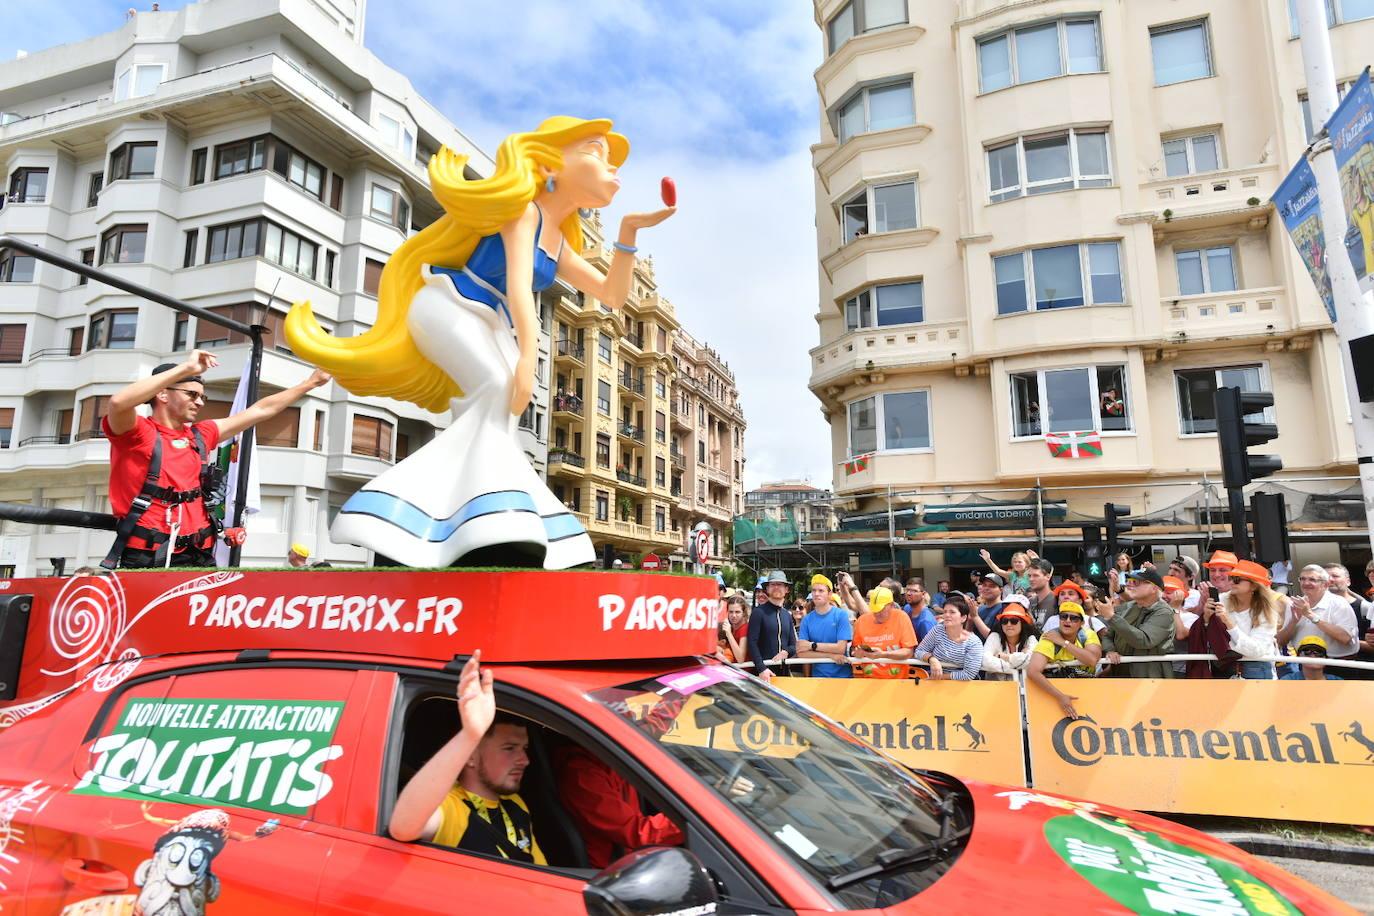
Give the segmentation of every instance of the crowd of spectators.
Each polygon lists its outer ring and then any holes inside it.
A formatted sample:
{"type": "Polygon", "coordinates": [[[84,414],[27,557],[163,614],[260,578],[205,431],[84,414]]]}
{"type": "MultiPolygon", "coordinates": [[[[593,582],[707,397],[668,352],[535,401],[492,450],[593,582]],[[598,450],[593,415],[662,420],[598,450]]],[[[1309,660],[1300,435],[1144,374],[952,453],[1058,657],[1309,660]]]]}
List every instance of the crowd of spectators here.
{"type": "MultiPolygon", "coordinates": [[[[1289,565],[1264,566],[1218,550],[1203,563],[1182,554],[1169,561],[1166,574],[1147,561],[1137,568],[1126,553],[1115,557],[1104,588],[1089,583],[1075,570],[1061,577],[1050,562],[1030,550],[1013,553],[1008,570],[996,565],[987,551],[980,552],[988,569],[974,574],[970,593],[960,592],[943,579],[931,593],[921,577],[886,578],[864,594],[846,572],[811,577],[808,595],[789,602],[790,582],[781,571],[760,579],[751,602],[746,593],[720,586],[725,615],[720,632],[720,654],[729,661],[750,662],[759,676],[955,680],[1008,680],[1020,674],[1054,698],[1067,715],[1076,715],[1070,680],[1087,677],[1147,678],[1374,679],[1371,670],[1282,662],[1284,657],[1374,660],[1374,601],[1353,590],[1349,571],[1342,564],[1306,565],[1297,572],[1297,589],[1289,594],[1289,565]],[[1169,659],[1174,655],[1202,656],[1189,659],[1169,659]]],[[[1373,561],[1363,572],[1374,583],[1373,561]]]]}

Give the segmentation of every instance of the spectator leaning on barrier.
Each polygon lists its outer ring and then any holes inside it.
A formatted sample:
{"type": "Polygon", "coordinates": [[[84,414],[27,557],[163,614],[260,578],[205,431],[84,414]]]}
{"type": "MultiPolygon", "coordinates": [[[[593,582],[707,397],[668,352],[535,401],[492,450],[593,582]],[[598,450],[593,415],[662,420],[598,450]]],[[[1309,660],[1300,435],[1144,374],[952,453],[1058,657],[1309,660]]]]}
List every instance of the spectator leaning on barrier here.
{"type": "Polygon", "coordinates": [[[1230,571],[1231,588],[1224,601],[1215,602],[1213,611],[1227,630],[1230,648],[1241,657],[1238,665],[1240,676],[1247,679],[1275,679],[1273,662],[1256,659],[1278,655],[1276,636],[1281,616],[1281,598],[1269,588],[1271,580],[1267,569],[1254,561],[1242,560],[1230,571]]]}
{"type": "Polygon", "coordinates": [[[767,680],[776,674],[790,674],[784,661],[796,653],[796,634],[792,625],[788,609],[784,606],[790,584],[784,573],[775,569],[764,581],[768,600],[755,608],[750,617],[747,644],[748,655],[754,666],[754,673],[767,680]]]}
{"type": "MultiPolygon", "coordinates": [[[[1180,654],[1187,652],[1187,642],[1190,630],[1199,615],[1183,609],[1188,597],[1188,586],[1185,580],[1167,574],[1163,577],[1164,587],[1163,599],[1169,604],[1174,616],[1174,643],[1171,653],[1180,654]]],[[[1171,663],[1176,677],[1185,677],[1187,670],[1187,662],[1175,661],[1171,663]]]]}
{"type": "MultiPolygon", "coordinates": [[[[1372,642],[1370,638],[1371,627],[1369,617],[1370,603],[1351,589],[1351,577],[1347,568],[1340,564],[1331,563],[1324,566],[1330,576],[1329,591],[1350,604],[1356,619],[1358,646],[1353,659],[1361,661],[1374,661],[1374,653],[1367,650],[1365,645],[1372,642]]],[[[1345,669],[1343,678],[1365,680],[1374,679],[1374,672],[1366,669],[1345,669]]]]}
{"type": "MultiPolygon", "coordinates": [[[[917,643],[910,619],[895,602],[891,590],[880,586],[871,592],[869,598],[871,613],[863,614],[855,621],[853,641],[850,653],[854,658],[905,660],[911,658],[917,643]]],[[[854,676],[881,679],[901,679],[910,674],[908,665],[880,665],[868,663],[855,663],[854,676]]]]}
{"type": "Polygon", "coordinates": [[[1058,627],[1058,608],[1068,601],[1079,605],[1081,613],[1085,613],[1085,628],[1098,633],[1107,626],[1101,619],[1092,613],[1087,590],[1077,583],[1066,581],[1055,589],[1056,601],[1056,612],[1038,623],[1040,630],[1044,632],[1058,627]]]}
{"type": "Polygon", "coordinates": [[[853,634],[852,624],[848,614],[842,609],[834,606],[831,601],[832,584],[826,576],[818,574],[811,578],[812,610],[804,617],[798,630],[797,655],[802,658],[830,658],[836,661],[810,665],[810,672],[812,677],[845,678],[851,677],[851,669],[843,660],[853,634]]]}
{"type": "Polygon", "coordinates": [[[970,620],[978,636],[984,639],[996,628],[996,618],[1002,609],[1002,602],[1005,580],[998,574],[986,573],[979,579],[977,588],[978,602],[975,615],[970,620]]]}
{"type": "Polygon", "coordinates": [[[742,662],[748,660],[747,649],[747,637],[749,622],[749,602],[742,592],[737,591],[726,598],[726,621],[722,624],[718,640],[721,651],[730,662],[742,662]]]}
{"type": "Polygon", "coordinates": [[[1027,609],[1027,602],[1025,596],[1012,596],[1004,603],[1004,608],[997,618],[999,632],[992,633],[984,643],[982,666],[985,678],[989,680],[1011,680],[1015,672],[1027,669],[1038,640],[1038,630],[1027,609]]]}
{"type": "MultiPolygon", "coordinates": [[[[1342,678],[1328,670],[1325,666],[1304,664],[1291,666],[1299,670],[1292,670],[1282,676],[1280,680],[1342,680],[1342,678]]],[[[1326,641],[1321,636],[1309,635],[1299,641],[1296,652],[1299,657],[1308,658],[1328,658],[1326,641]]]]}
{"type": "Polygon", "coordinates": [[[906,584],[904,594],[906,602],[902,609],[911,619],[917,640],[923,639],[928,632],[937,625],[936,617],[929,607],[929,595],[924,588],[923,581],[918,577],[911,577],[906,584]]]}
{"type": "Polygon", "coordinates": [[[1084,626],[1085,616],[1083,607],[1074,602],[1062,602],[1059,608],[1058,628],[1045,631],[1036,644],[1027,670],[1029,680],[1048,693],[1069,718],[1079,718],[1072,702],[1078,697],[1065,694],[1052,683],[1051,679],[1086,677],[1095,677],[1097,665],[1102,656],[1102,647],[1097,635],[1084,626]]]}
{"type": "Polygon", "coordinates": [[[1105,656],[1112,665],[1111,675],[1115,677],[1155,678],[1171,678],[1174,670],[1169,662],[1140,662],[1123,664],[1118,660],[1123,656],[1158,656],[1168,654],[1173,645],[1174,626],[1172,609],[1162,599],[1163,579],[1154,568],[1146,568],[1128,573],[1126,590],[1129,600],[1118,607],[1111,602],[1099,601],[1095,607],[1107,626],[1100,635],[1105,656]]]}
{"type": "Polygon", "coordinates": [[[1300,595],[1290,596],[1288,612],[1276,638],[1280,647],[1294,645],[1307,636],[1319,636],[1323,638],[1328,656],[1332,658],[1346,658],[1356,654],[1359,648],[1357,623],[1351,604],[1328,591],[1330,576],[1321,565],[1307,565],[1299,573],[1300,595]]]}
{"type": "Polygon", "coordinates": [[[977,636],[966,629],[966,621],[971,611],[965,602],[949,602],[941,609],[940,626],[932,630],[921,642],[915,652],[916,660],[929,662],[929,678],[935,680],[943,679],[965,681],[977,680],[981,669],[983,654],[983,643],[977,636]]]}

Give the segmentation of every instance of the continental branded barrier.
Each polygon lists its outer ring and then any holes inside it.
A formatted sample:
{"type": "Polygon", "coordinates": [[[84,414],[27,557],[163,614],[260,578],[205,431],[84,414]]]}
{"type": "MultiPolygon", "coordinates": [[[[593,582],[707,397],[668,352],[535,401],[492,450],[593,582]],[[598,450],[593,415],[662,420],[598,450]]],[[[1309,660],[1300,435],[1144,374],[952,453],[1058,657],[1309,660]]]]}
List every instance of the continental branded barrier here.
{"type": "Polygon", "coordinates": [[[1098,802],[1146,810],[1366,824],[1374,823],[1374,802],[1369,793],[1374,760],[1374,683],[1357,681],[1131,680],[1081,680],[1070,684],[1081,719],[1068,719],[1048,696],[1032,687],[1026,693],[1034,787],[1089,798],[1098,802]]]}
{"type": "MultiPolygon", "coordinates": [[[[1018,684],[1011,681],[962,682],[924,682],[900,680],[777,678],[772,683],[809,706],[839,722],[854,735],[883,750],[905,765],[946,772],[969,778],[1016,786],[1026,786],[1018,684]]],[[[744,739],[766,738],[767,723],[751,734],[745,722],[744,739]]]]}

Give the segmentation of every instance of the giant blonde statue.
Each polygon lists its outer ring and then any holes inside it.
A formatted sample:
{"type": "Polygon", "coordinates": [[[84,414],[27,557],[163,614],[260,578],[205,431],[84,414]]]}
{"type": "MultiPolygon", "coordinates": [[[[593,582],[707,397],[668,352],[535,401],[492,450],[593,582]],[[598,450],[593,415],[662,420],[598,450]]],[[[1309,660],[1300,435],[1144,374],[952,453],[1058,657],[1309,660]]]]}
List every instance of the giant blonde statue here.
{"type": "Polygon", "coordinates": [[[584,529],[537,476],[515,438],[516,420],[529,404],[535,380],[539,326],[533,293],[548,288],[557,277],[614,309],[622,305],[630,288],[637,231],[668,219],[674,208],[624,217],[609,271],[604,275],[579,256],[582,244],[578,210],[608,206],[621,185],[616,173],[630,152],[627,139],[611,131],[612,122],[559,116],[547,119],[533,132],[511,135],[500,145],[493,176],[471,181],[464,177],[466,158],[444,148],[428,164],[432,190],[446,214],[398,248],[382,272],[376,324],[359,337],[335,338],[321,328],[307,303],[297,303],[286,318],[285,333],[294,353],[332,373],[353,394],[405,399],[437,413],[451,408],[455,421],[424,447],[366,485],[345,503],[330,532],[334,541],[362,546],[409,566],[533,564],[556,570],[593,561],[596,555],[584,529]]]}

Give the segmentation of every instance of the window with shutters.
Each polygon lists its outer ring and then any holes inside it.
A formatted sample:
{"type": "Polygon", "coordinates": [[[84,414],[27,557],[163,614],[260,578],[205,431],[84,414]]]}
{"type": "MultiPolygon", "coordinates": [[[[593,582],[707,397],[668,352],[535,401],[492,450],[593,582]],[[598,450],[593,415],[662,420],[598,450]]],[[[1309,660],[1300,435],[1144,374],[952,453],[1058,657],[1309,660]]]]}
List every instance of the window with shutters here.
{"type": "MultiPolygon", "coordinates": [[[[264,349],[290,353],[284,334],[284,313],[253,303],[236,303],[238,304],[211,307],[206,310],[228,319],[248,325],[259,324],[266,328],[263,338],[264,349]]],[[[196,347],[210,348],[248,343],[249,339],[244,333],[227,329],[207,321],[198,321],[196,333],[196,347]]]]}
{"type": "MultiPolygon", "coordinates": [[[[208,400],[202,404],[196,420],[216,420],[225,419],[231,415],[232,405],[231,401],[213,400],[208,400]]],[[[260,430],[261,426],[256,427],[260,430]]]]}
{"type": "Polygon", "coordinates": [[[15,408],[0,408],[0,447],[7,448],[11,447],[11,439],[14,421],[15,408]]]}
{"type": "Polygon", "coordinates": [[[410,456],[411,450],[411,439],[410,435],[397,432],[396,438],[396,450],[395,457],[398,462],[410,456]]]}
{"type": "Polygon", "coordinates": [[[366,294],[377,296],[379,292],[384,262],[373,259],[367,258],[364,266],[363,289],[366,294]]]}
{"type": "Polygon", "coordinates": [[[79,356],[83,351],[85,329],[82,325],[69,329],[68,355],[73,356],[79,356]]]}
{"type": "Polygon", "coordinates": [[[356,414],[353,418],[350,450],[352,454],[382,459],[388,461],[392,460],[392,439],[393,425],[389,422],[379,418],[356,414]]]}
{"type": "Polygon", "coordinates": [[[104,434],[101,428],[101,419],[105,413],[109,398],[108,396],[94,396],[83,399],[79,404],[79,425],[74,438],[78,441],[94,438],[103,438],[104,434]]]}
{"type": "Polygon", "coordinates": [[[295,448],[299,443],[300,407],[290,407],[273,417],[259,423],[255,428],[256,441],[257,445],[295,448]]]}
{"type": "Polygon", "coordinates": [[[69,408],[57,411],[56,444],[70,444],[73,433],[73,426],[75,418],[75,411],[69,408]]]}
{"type": "Polygon", "coordinates": [[[0,363],[18,363],[23,362],[27,325],[20,323],[0,324],[0,363]]]}
{"type": "Polygon", "coordinates": [[[337,211],[341,212],[342,208],[344,180],[342,175],[335,173],[331,175],[331,181],[329,199],[328,205],[337,211]]]}

